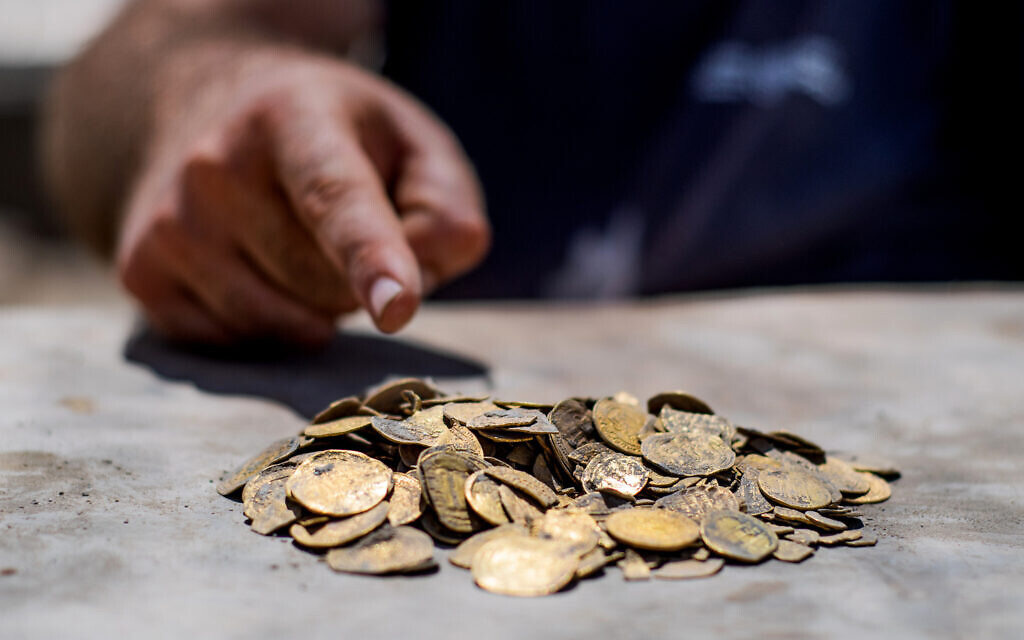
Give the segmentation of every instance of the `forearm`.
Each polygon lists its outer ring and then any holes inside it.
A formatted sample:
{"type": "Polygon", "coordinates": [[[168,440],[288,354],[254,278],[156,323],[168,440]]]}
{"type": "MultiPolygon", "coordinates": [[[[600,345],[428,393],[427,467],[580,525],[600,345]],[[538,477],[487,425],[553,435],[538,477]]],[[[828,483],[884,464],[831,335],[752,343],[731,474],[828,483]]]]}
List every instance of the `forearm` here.
{"type": "Polygon", "coordinates": [[[144,0],[133,4],[77,59],[58,76],[49,99],[45,123],[45,170],[50,190],[72,230],[102,255],[110,256],[116,237],[118,223],[137,171],[160,138],[160,131],[175,120],[187,120],[190,126],[202,126],[204,103],[226,98],[233,89],[232,77],[259,61],[261,53],[305,47],[342,48],[370,19],[366,3],[329,3],[324,0],[282,3],[265,0],[229,0],[198,2],[187,0],[144,0]],[[284,5],[304,18],[287,20],[279,8],[284,5]],[[348,19],[336,14],[347,11],[348,19]]]}

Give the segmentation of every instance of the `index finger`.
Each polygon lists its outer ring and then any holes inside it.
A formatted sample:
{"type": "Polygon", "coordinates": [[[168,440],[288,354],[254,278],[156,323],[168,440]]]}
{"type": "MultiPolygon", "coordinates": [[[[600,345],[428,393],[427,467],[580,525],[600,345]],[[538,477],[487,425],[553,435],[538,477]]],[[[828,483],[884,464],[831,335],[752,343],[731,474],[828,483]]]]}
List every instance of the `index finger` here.
{"type": "Polygon", "coordinates": [[[265,122],[277,174],[296,214],[332,261],[347,278],[355,296],[371,314],[378,328],[386,332],[397,331],[409,321],[418,306],[421,294],[420,274],[415,257],[404,236],[402,227],[388,197],[380,176],[360,145],[358,137],[341,117],[326,108],[309,105],[291,105],[289,109],[270,113],[265,122]]]}

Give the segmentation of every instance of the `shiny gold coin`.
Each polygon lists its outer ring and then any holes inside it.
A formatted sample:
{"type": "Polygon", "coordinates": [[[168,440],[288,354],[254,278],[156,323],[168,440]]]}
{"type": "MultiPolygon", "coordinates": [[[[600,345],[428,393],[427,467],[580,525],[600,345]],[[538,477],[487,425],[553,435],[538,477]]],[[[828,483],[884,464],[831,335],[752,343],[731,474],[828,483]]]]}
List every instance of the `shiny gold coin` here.
{"type": "Polygon", "coordinates": [[[714,410],[702,400],[688,393],[681,391],[667,391],[648,398],[647,407],[648,412],[654,415],[659,415],[663,407],[667,406],[673,409],[692,413],[705,414],[714,414],[714,410]]]}
{"type": "Polygon", "coordinates": [[[492,540],[506,536],[524,536],[528,535],[526,527],[522,525],[513,523],[499,526],[495,528],[477,533],[461,542],[449,556],[449,562],[455,566],[467,569],[471,568],[473,558],[480,547],[492,540]]]}
{"type": "Polygon", "coordinates": [[[699,522],[705,512],[717,510],[739,511],[739,502],[734,494],[726,488],[715,485],[705,485],[691,487],[663,497],[654,502],[656,507],[673,511],[688,517],[695,521],[699,522]]]}
{"type": "Polygon", "coordinates": [[[740,512],[714,511],[705,514],[700,525],[700,533],[705,545],[713,551],[724,557],[746,562],[759,562],[774,552],[778,545],[778,538],[762,521],[740,512]]]}
{"type": "Polygon", "coordinates": [[[559,591],[572,580],[579,564],[579,557],[562,542],[524,536],[503,536],[485,543],[478,549],[472,560],[472,575],[477,585],[490,592],[514,596],[529,597],[545,595],[559,591]]]}
{"type": "Polygon", "coordinates": [[[465,493],[466,480],[473,472],[486,468],[486,464],[482,459],[459,452],[443,451],[430,456],[421,456],[418,472],[420,481],[441,524],[448,529],[457,533],[471,533],[478,527],[471,516],[465,493]]]}
{"type": "Polygon", "coordinates": [[[819,471],[845,495],[850,496],[862,495],[868,492],[870,485],[863,475],[855,470],[847,463],[837,458],[828,458],[825,463],[818,465],[819,471]]]}
{"type": "Polygon", "coordinates": [[[251,519],[251,529],[258,534],[267,535],[294,522],[301,513],[301,508],[287,500],[285,485],[294,469],[292,465],[273,465],[248,482],[243,490],[244,514],[251,519]]]}
{"type": "Polygon", "coordinates": [[[810,510],[826,506],[832,503],[832,494],[827,486],[817,480],[813,475],[800,471],[762,471],[758,476],[758,486],[762,493],[771,501],[790,508],[802,510],[810,510]]]}
{"type": "Polygon", "coordinates": [[[374,416],[357,415],[339,418],[321,423],[313,424],[306,427],[303,433],[307,436],[317,438],[333,437],[356,432],[370,426],[374,416]]]}
{"type": "Polygon", "coordinates": [[[253,477],[263,469],[288,457],[298,449],[301,440],[297,437],[291,437],[275,441],[262,451],[248,460],[224,478],[216,487],[218,493],[225,496],[229,495],[240,489],[253,477]]]}
{"type": "Polygon", "coordinates": [[[369,510],[383,500],[390,492],[393,472],[381,462],[359,452],[343,450],[328,450],[318,453],[298,466],[287,482],[287,492],[292,499],[314,513],[343,517],[369,510]]]}
{"type": "Polygon", "coordinates": [[[499,483],[485,474],[485,469],[481,469],[468,476],[465,485],[465,493],[466,499],[472,510],[484,520],[493,525],[501,525],[509,522],[499,494],[499,483]]]}
{"type": "Polygon", "coordinates": [[[350,396],[333,402],[326,408],[314,417],[311,424],[315,425],[336,420],[340,418],[356,415],[363,408],[363,403],[358,397],[350,396]]]}
{"type": "Polygon", "coordinates": [[[653,576],[658,579],[669,580],[693,579],[709,577],[719,572],[724,565],[724,560],[720,558],[710,558],[702,561],[692,559],[667,562],[653,572],[653,576]]]}
{"type": "Polygon", "coordinates": [[[888,482],[880,477],[872,473],[859,472],[869,486],[869,490],[863,495],[845,499],[846,503],[857,504],[866,504],[883,502],[891,497],[891,488],[888,482]]]}
{"type": "Polygon", "coordinates": [[[573,552],[581,556],[590,552],[598,546],[601,536],[601,531],[595,520],[587,514],[580,512],[564,510],[549,510],[533,524],[533,534],[539,537],[559,540],[566,543],[573,552]]]}
{"type": "Polygon", "coordinates": [[[811,547],[789,540],[779,540],[777,549],[773,553],[774,558],[781,561],[793,563],[798,563],[813,555],[814,551],[811,547]]]}
{"type": "Polygon", "coordinates": [[[648,417],[647,413],[635,405],[618,402],[612,399],[606,398],[597,402],[592,410],[593,421],[597,432],[605,443],[612,448],[623,453],[631,455],[640,455],[640,445],[639,434],[646,423],[648,417]]]}
{"type": "Polygon", "coordinates": [[[387,515],[388,522],[393,526],[399,526],[412,523],[418,519],[422,512],[422,488],[418,479],[405,473],[393,473],[393,487],[389,502],[389,509],[387,515]]]}
{"type": "Polygon", "coordinates": [[[665,552],[677,551],[696,542],[700,536],[700,529],[695,521],[679,513],[660,509],[642,508],[634,508],[612,513],[605,522],[608,533],[620,542],[634,548],[665,552]]]}
{"type": "Polygon", "coordinates": [[[382,413],[391,414],[399,414],[402,406],[406,401],[403,395],[403,391],[410,391],[416,394],[420,399],[427,400],[440,396],[440,392],[436,389],[430,381],[413,378],[407,378],[385,383],[368,391],[364,405],[382,413]]]}
{"type": "Polygon", "coordinates": [[[527,495],[543,507],[551,507],[558,504],[558,498],[554,491],[531,475],[525,472],[505,467],[491,467],[484,470],[487,475],[496,480],[512,487],[527,495]]]}
{"type": "Polygon", "coordinates": [[[368,511],[339,520],[333,520],[316,527],[307,527],[296,523],[290,528],[289,533],[298,544],[311,548],[329,548],[344,545],[369,533],[384,523],[387,519],[389,507],[388,501],[383,501],[368,511]]]}
{"type": "Polygon", "coordinates": [[[653,466],[666,473],[682,476],[704,476],[713,474],[732,466],[735,460],[735,452],[718,436],[700,433],[665,433],[651,436],[645,439],[641,448],[644,459],[653,466]]]}
{"type": "Polygon", "coordinates": [[[379,575],[384,574],[416,572],[437,566],[433,559],[433,542],[427,534],[408,526],[396,527],[387,526],[377,530],[350,546],[334,548],[327,552],[326,559],[328,566],[335,571],[350,573],[379,575]]]}
{"type": "Polygon", "coordinates": [[[583,489],[587,492],[599,491],[611,493],[618,496],[630,498],[634,496],[642,490],[647,480],[647,472],[642,462],[635,458],[612,452],[598,455],[588,463],[583,473],[582,480],[583,489]]]}
{"type": "MultiPolygon", "coordinates": [[[[373,430],[390,442],[406,445],[416,445],[428,447],[437,445],[442,437],[448,433],[448,429],[440,420],[434,421],[428,419],[417,421],[411,419],[401,420],[394,420],[382,417],[373,417],[371,423],[373,430]]],[[[440,406],[426,411],[433,411],[441,409],[440,406]]]]}

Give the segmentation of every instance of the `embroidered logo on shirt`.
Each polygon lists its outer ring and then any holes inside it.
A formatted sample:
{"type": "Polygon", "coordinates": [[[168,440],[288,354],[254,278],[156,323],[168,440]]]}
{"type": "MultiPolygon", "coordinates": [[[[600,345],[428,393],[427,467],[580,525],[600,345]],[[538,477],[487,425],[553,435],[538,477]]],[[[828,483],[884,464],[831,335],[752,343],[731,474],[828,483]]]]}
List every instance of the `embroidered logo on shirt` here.
{"type": "Polygon", "coordinates": [[[836,106],[847,101],[852,90],[851,83],[842,66],[839,48],[831,39],[821,36],[806,36],[788,42],[759,47],[736,41],[727,41],[712,49],[698,65],[693,80],[693,91],[696,98],[703,102],[726,103],[748,102],[765,107],[775,106],[790,94],[802,94],[826,106],[836,106]]]}

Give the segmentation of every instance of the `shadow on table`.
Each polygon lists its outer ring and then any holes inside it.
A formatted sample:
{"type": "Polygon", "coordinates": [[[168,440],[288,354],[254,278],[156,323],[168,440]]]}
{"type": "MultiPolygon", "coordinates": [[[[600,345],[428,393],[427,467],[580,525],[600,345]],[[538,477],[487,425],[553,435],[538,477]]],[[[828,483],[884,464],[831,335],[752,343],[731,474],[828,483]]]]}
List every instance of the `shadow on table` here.
{"type": "Polygon", "coordinates": [[[201,390],[216,394],[249,395],[279,401],[309,419],[332,401],[348,395],[358,394],[389,376],[456,378],[488,378],[488,369],[484,364],[462,356],[412,342],[389,338],[339,333],[323,351],[309,352],[293,347],[261,343],[227,348],[187,348],[164,340],[146,328],[137,328],[125,345],[124,356],[128,361],[147,367],[160,376],[171,380],[192,382],[201,390]]]}

